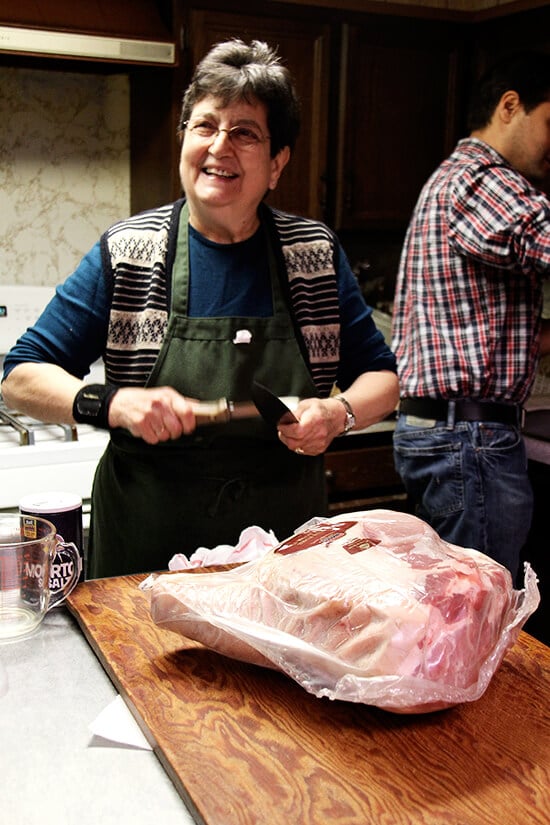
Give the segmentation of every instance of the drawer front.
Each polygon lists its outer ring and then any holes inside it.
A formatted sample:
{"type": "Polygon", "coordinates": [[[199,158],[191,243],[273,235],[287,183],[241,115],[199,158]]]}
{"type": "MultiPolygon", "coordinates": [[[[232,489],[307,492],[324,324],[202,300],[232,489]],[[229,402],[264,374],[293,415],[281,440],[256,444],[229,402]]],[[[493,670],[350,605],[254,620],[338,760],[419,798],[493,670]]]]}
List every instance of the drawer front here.
{"type": "Polygon", "coordinates": [[[392,445],[381,445],[362,449],[342,450],[327,453],[325,457],[325,471],[329,503],[329,515],[337,515],[342,513],[375,508],[408,510],[408,500],[400,478],[394,467],[392,445]]]}
{"type": "Polygon", "coordinates": [[[394,467],[392,446],[378,446],[364,449],[333,452],[327,453],[325,457],[325,469],[329,494],[337,491],[346,492],[364,491],[397,486],[402,487],[401,480],[394,467]]]}

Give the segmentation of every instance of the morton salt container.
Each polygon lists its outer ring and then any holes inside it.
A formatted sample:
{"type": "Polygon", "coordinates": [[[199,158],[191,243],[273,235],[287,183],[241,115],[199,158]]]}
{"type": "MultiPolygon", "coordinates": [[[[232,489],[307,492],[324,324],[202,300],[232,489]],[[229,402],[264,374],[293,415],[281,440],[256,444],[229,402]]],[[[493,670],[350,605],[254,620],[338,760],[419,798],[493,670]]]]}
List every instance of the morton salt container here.
{"type": "Polygon", "coordinates": [[[74,544],[78,552],[79,576],[79,581],[84,580],[82,500],[79,495],[66,492],[54,491],[26,495],[19,501],[19,509],[21,514],[41,517],[51,522],[55,527],[59,544],[51,566],[49,586],[52,593],[62,589],[66,582],[71,578],[74,564],[71,554],[64,548],[62,543],[74,544]]]}

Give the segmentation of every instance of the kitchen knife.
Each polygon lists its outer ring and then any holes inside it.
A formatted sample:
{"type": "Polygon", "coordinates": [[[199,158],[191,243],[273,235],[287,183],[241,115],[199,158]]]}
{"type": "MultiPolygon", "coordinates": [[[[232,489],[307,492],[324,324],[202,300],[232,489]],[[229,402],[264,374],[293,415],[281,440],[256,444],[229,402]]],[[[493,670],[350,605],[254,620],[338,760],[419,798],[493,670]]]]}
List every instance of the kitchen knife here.
{"type": "Polygon", "coordinates": [[[260,418],[260,413],[256,405],[250,401],[235,402],[225,398],[209,401],[199,401],[193,404],[193,409],[195,414],[197,426],[205,425],[226,423],[233,420],[256,418],[260,418]]]}
{"type": "Polygon", "coordinates": [[[296,397],[279,397],[262,384],[254,381],[252,389],[252,401],[237,402],[224,398],[208,401],[198,401],[193,404],[197,426],[226,423],[233,420],[250,419],[262,417],[269,423],[275,426],[279,423],[296,423],[297,420],[288,405],[295,406],[300,400],[296,397]]]}
{"type": "Polygon", "coordinates": [[[279,397],[261,383],[254,381],[252,387],[252,399],[254,403],[264,419],[269,423],[275,426],[279,424],[297,423],[298,421],[290,408],[292,406],[296,406],[299,401],[299,397],[279,397]]]}

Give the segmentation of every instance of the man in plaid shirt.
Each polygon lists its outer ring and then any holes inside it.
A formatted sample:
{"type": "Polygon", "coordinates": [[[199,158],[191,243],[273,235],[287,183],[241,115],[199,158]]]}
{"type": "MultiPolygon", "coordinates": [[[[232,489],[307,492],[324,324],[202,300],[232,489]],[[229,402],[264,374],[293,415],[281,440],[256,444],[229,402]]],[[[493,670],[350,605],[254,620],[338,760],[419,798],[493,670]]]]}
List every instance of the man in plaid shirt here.
{"type": "Polygon", "coordinates": [[[527,473],[527,461],[520,430],[522,406],[530,392],[540,355],[550,350],[550,327],[541,320],[543,279],[550,274],[550,201],[538,187],[550,179],[550,55],[524,54],[501,62],[481,80],[474,93],[469,115],[470,137],[459,141],[452,155],[436,170],[421,192],[405,240],[397,283],[394,310],[393,348],[397,357],[402,399],[393,443],[396,466],[419,516],[431,524],[443,538],[458,545],[476,548],[507,566],[515,578],[532,517],[532,493],[527,473]]]}

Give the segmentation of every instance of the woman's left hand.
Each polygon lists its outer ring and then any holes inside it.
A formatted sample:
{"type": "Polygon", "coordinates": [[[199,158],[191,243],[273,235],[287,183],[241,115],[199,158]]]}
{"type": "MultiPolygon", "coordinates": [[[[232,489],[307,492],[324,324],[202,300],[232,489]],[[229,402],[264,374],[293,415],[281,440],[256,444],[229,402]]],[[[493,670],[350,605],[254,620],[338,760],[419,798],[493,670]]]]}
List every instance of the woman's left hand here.
{"type": "Polygon", "coordinates": [[[303,399],[293,411],[299,423],[280,424],[278,428],[278,436],[282,443],[290,450],[303,455],[315,456],[324,453],[331,442],[335,437],[343,432],[346,418],[346,412],[341,402],[334,398],[321,399],[315,398],[303,399]]]}
{"type": "MultiPolygon", "coordinates": [[[[336,395],[324,399],[316,398],[303,399],[293,411],[300,423],[279,425],[278,434],[281,441],[291,450],[300,454],[314,456],[325,452],[332,440],[344,432],[347,418],[346,408],[336,395]]],[[[361,374],[344,393],[345,397],[352,409],[355,417],[355,429],[364,429],[390,415],[396,408],[399,398],[399,388],[397,376],[393,372],[381,370],[361,374]]]]}

